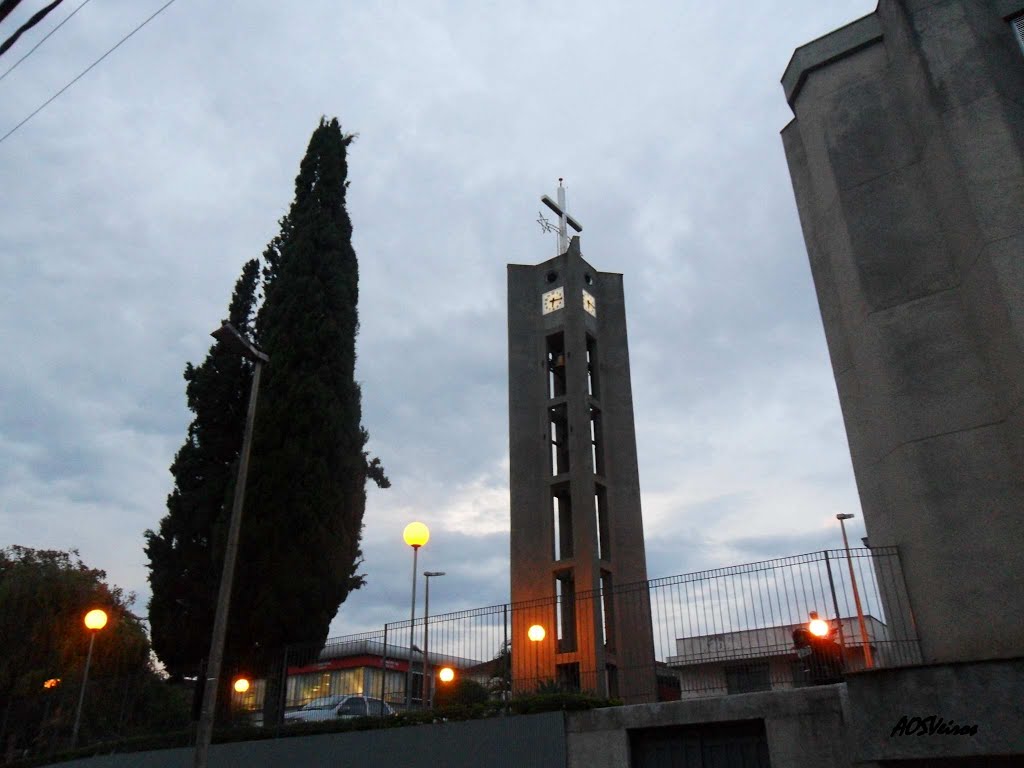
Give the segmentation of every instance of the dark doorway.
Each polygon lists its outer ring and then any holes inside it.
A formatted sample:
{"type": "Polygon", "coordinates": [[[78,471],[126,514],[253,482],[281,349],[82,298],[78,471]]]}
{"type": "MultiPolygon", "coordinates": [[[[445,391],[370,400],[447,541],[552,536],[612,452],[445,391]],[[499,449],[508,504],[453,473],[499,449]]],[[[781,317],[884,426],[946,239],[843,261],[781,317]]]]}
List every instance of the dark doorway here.
{"type": "Polygon", "coordinates": [[[763,720],[653,728],[630,731],[631,765],[635,768],[769,768],[770,764],[763,720]]]}

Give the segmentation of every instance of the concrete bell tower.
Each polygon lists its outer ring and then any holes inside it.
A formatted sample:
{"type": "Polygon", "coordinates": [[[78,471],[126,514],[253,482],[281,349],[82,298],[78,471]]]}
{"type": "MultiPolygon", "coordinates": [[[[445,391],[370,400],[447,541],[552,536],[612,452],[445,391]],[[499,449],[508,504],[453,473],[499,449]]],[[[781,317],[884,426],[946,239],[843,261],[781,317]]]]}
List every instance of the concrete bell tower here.
{"type": "Polygon", "coordinates": [[[509,411],[510,437],[511,559],[513,689],[526,692],[547,681],[636,702],[656,699],[650,606],[647,579],[627,341],[622,275],[596,271],[581,255],[578,236],[567,243],[566,224],[582,229],[565,211],[564,191],[560,186],[558,204],[544,196],[543,201],[559,215],[559,255],[536,266],[508,265],[509,411]],[[526,633],[534,624],[545,628],[544,640],[529,640],[526,633]]]}

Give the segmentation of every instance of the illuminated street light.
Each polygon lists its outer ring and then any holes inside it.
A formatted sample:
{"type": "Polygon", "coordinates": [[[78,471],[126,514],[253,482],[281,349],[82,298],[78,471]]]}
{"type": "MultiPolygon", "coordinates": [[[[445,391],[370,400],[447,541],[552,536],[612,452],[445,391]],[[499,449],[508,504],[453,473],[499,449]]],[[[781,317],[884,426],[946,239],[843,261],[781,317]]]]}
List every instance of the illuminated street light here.
{"type": "Polygon", "coordinates": [[[815,636],[821,638],[827,637],[830,633],[830,628],[827,622],[819,618],[817,613],[813,611],[808,615],[810,619],[807,626],[810,633],[815,636]]]}
{"type": "Polygon", "coordinates": [[[453,669],[449,667],[444,667],[439,671],[438,676],[441,682],[448,684],[454,680],[455,674],[453,669]]]}
{"type": "Polygon", "coordinates": [[[856,579],[852,562],[852,558],[845,528],[845,520],[852,519],[855,515],[848,513],[836,514],[836,518],[840,521],[844,544],[846,552],[851,582],[857,613],[866,668],[873,668],[873,657],[868,637],[856,579]]]}
{"type": "Polygon", "coordinates": [[[244,677],[239,677],[234,682],[233,687],[234,691],[240,694],[246,693],[250,688],[250,681],[244,677]]]}
{"type": "Polygon", "coordinates": [[[95,638],[97,632],[107,625],[107,613],[100,609],[94,609],[87,612],[84,618],[84,624],[90,632],[90,639],[88,653],[83,675],[83,680],[76,712],[71,742],[72,749],[76,745],[79,733],[81,716],[95,638]]]}
{"type": "Polygon", "coordinates": [[[413,561],[410,630],[409,644],[410,648],[406,684],[406,709],[411,708],[412,696],[412,651],[414,640],[415,608],[416,600],[417,560],[419,548],[427,543],[429,539],[429,530],[426,525],[420,522],[412,522],[407,525],[403,532],[403,538],[406,544],[412,547],[414,555],[413,561]]]}
{"type": "Polygon", "coordinates": [[[545,629],[540,625],[533,625],[528,630],[528,638],[534,642],[540,642],[545,638],[546,634],[545,629]]]}

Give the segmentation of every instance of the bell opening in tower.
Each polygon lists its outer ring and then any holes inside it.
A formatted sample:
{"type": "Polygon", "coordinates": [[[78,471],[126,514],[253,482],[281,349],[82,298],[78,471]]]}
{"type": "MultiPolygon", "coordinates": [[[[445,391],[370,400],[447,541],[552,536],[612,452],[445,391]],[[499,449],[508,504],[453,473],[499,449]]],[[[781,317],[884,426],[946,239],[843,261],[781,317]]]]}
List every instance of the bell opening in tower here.
{"type": "Polygon", "coordinates": [[[566,371],[565,356],[564,333],[558,332],[547,337],[546,359],[548,383],[548,398],[563,397],[566,393],[566,371]]]}

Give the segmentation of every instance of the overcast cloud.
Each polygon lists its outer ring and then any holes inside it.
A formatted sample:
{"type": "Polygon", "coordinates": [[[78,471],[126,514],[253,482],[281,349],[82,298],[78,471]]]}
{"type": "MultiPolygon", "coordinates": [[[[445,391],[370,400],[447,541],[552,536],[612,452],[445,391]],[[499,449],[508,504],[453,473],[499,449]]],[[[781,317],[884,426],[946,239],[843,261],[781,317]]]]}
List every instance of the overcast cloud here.
{"type": "MultiPolygon", "coordinates": [[[[508,479],[505,264],[541,262],[554,255],[555,242],[536,225],[540,197],[565,176],[570,209],[583,225],[583,254],[597,269],[624,273],[649,574],[654,577],[840,545],[835,512],[860,512],[842,422],[779,133],[791,116],[778,81],[794,48],[874,10],[874,2],[700,3],[688,2],[303,2],[179,0],[0,146],[0,545],[79,549],[84,560],[139,596],[140,613],[148,599],[142,531],[158,525],[171,484],[168,467],[186,432],[183,365],[203,359],[243,262],[261,253],[290,202],[298,163],[320,115],[335,116],[360,139],[351,147],[349,203],[361,273],[358,376],[364,387],[364,422],[394,487],[369,491],[364,546],[368,586],[348,599],[331,628],[335,636],[406,616],[410,563],[400,530],[411,519],[426,521],[434,534],[419,563],[450,574],[432,590],[432,612],[508,600],[508,479]]],[[[103,0],[89,4],[0,84],[1,136],[161,5],[165,0],[103,0]]],[[[62,6],[0,59],[1,74],[72,10],[62,6]]],[[[28,0],[0,29],[15,28],[41,4],[28,0]]]]}

